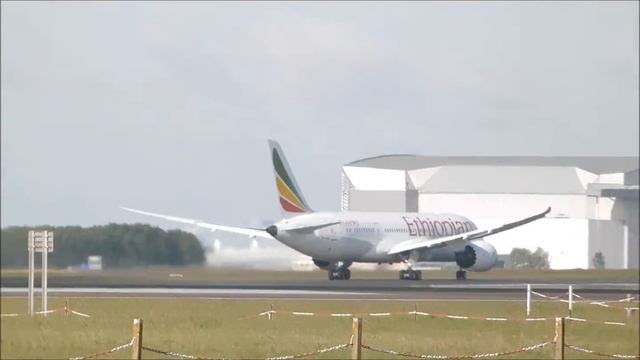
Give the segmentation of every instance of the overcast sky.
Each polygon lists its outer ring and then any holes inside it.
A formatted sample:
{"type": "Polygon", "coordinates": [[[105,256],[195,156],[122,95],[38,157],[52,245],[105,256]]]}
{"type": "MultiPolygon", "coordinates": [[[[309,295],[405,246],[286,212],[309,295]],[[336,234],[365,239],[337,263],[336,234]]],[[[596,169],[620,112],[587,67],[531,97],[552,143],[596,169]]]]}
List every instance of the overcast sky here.
{"type": "Polygon", "coordinates": [[[280,216],[266,139],[279,139],[311,207],[324,210],[339,210],[341,165],[360,158],[391,153],[434,155],[637,155],[639,143],[638,2],[373,2],[330,3],[326,2],[243,3],[227,2],[60,2],[9,2],[1,4],[1,136],[2,226],[29,224],[84,225],[139,221],[144,218],[117,209],[121,205],[229,224],[256,226],[280,216]]]}

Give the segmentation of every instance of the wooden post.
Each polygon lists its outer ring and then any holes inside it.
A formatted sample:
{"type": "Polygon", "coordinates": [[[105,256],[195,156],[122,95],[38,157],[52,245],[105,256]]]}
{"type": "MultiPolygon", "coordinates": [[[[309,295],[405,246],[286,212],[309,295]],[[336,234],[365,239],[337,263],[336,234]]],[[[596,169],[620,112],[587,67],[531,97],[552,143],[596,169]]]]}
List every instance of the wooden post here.
{"type": "Polygon", "coordinates": [[[351,359],[355,359],[360,360],[361,358],[362,333],[362,319],[353,317],[352,326],[352,336],[353,340],[352,349],[352,355],[351,359]]]}
{"type": "Polygon", "coordinates": [[[65,299],[65,305],[64,310],[65,316],[68,316],[69,310],[68,303],[68,299],[65,299]]]}
{"type": "Polygon", "coordinates": [[[143,319],[133,319],[133,336],[134,340],[133,341],[131,355],[131,359],[139,360],[142,359],[142,352],[143,330],[143,319]]]}
{"type": "Polygon", "coordinates": [[[417,303],[414,303],[414,321],[417,321],[417,303]]]}
{"type": "Polygon", "coordinates": [[[556,317],[555,322],[556,341],[554,351],[554,360],[564,360],[565,356],[564,357],[565,341],[565,318],[561,317],[556,317]]]}

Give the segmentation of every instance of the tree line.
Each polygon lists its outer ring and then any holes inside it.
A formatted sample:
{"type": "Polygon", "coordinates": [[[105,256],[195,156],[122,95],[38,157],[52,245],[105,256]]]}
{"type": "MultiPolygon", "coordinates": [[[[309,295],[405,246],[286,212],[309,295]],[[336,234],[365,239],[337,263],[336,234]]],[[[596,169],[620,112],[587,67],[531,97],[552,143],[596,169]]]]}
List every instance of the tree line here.
{"type": "MultiPolygon", "coordinates": [[[[113,224],[88,227],[70,226],[61,227],[45,226],[29,227],[25,226],[2,228],[0,239],[0,267],[28,267],[27,246],[28,230],[45,230],[54,232],[54,252],[49,254],[48,261],[50,267],[65,268],[69,266],[75,266],[85,263],[89,255],[101,255],[104,268],[145,266],[152,265],[169,265],[174,266],[203,264],[205,259],[203,247],[194,235],[180,230],[172,230],[166,231],[157,227],[141,224],[113,224]]],[[[36,259],[41,258],[37,252],[36,259]]]]}
{"type": "Polygon", "coordinates": [[[513,248],[510,254],[511,259],[513,268],[534,269],[550,269],[549,254],[541,248],[537,246],[537,249],[533,252],[525,248],[513,248]]]}

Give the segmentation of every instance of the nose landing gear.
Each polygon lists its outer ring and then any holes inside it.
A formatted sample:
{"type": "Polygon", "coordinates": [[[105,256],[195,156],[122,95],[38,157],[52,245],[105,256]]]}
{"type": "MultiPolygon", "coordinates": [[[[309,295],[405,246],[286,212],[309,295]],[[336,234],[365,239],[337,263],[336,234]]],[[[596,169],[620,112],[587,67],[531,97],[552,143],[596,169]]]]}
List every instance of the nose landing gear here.
{"type": "Polygon", "coordinates": [[[460,270],[456,272],[456,280],[466,280],[466,271],[462,270],[460,270]]]}

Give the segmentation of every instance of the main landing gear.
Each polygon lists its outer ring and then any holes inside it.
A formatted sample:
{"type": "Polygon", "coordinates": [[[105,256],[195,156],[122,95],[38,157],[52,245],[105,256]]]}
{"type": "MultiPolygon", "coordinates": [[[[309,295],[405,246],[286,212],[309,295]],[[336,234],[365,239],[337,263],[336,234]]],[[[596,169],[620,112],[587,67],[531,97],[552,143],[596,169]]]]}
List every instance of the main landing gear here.
{"type": "Polygon", "coordinates": [[[420,280],[422,279],[421,275],[421,271],[417,270],[408,269],[406,270],[401,270],[399,273],[399,279],[402,280],[420,280]]]}
{"type": "Polygon", "coordinates": [[[462,270],[460,270],[456,272],[456,280],[466,280],[466,271],[462,270]]]}
{"type": "Polygon", "coordinates": [[[349,280],[351,274],[349,269],[344,267],[339,267],[328,271],[328,274],[329,280],[349,280]]]}

